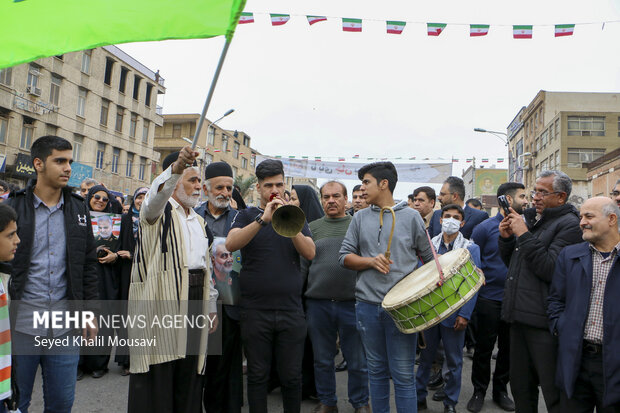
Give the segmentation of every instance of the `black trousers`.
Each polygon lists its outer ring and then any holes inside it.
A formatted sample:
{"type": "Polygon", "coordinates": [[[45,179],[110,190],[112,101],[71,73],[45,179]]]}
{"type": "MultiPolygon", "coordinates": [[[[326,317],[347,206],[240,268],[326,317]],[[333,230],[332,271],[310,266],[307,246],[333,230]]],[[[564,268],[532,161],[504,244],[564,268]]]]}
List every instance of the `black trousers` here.
{"type": "Polygon", "coordinates": [[[207,360],[207,367],[203,400],[204,408],[207,413],[240,413],[243,403],[243,388],[242,351],[240,325],[239,321],[232,318],[228,315],[226,308],[222,308],[219,326],[222,330],[222,355],[208,355],[207,360]]]}
{"type": "Polygon", "coordinates": [[[474,392],[480,392],[486,394],[490,380],[491,370],[491,359],[496,340],[499,348],[493,379],[493,396],[503,392],[507,392],[507,384],[509,380],[509,373],[510,361],[509,357],[510,341],[509,325],[501,320],[501,310],[502,302],[479,297],[478,296],[475,309],[477,325],[475,331],[475,348],[473,360],[471,380],[474,388],[474,392]]]}
{"type": "Polygon", "coordinates": [[[275,357],[276,366],[280,381],[283,403],[283,412],[288,413],[299,413],[301,402],[301,386],[302,382],[301,367],[307,328],[304,315],[302,311],[251,310],[241,310],[241,336],[247,360],[247,394],[250,413],[267,413],[267,391],[272,361],[275,357]]]}
{"type": "Polygon", "coordinates": [[[538,385],[541,387],[548,413],[560,413],[560,392],[555,383],[555,379],[557,359],[557,339],[546,329],[533,327],[518,323],[512,323],[510,327],[510,380],[516,411],[527,413],[538,411],[538,385]]]}
{"type": "Polygon", "coordinates": [[[581,364],[575,385],[573,394],[570,400],[563,391],[561,397],[561,411],[564,413],[592,413],[596,407],[597,413],[620,413],[620,402],[609,406],[603,406],[604,379],[603,374],[603,362],[601,353],[591,354],[584,352],[582,355],[581,364]]]}

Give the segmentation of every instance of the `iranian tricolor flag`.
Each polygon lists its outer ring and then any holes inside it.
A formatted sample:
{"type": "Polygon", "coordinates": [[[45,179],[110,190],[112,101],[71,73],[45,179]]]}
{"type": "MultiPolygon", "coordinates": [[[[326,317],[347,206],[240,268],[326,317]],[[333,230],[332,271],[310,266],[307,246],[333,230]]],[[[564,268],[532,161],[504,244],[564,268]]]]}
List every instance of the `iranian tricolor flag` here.
{"type": "Polygon", "coordinates": [[[343,31],[352,32],[361,32],[362,30],[362,20],[360,19],[348,18],[344,18],[342,19],[343,27],[343,31]]]}
{"type": "Polygon", "coordinates": [[[518,39],[531,39],[532,37],[532,25],[514,25],[513,28],[513,38],[518,39]]]}
{"type": "Polygon", "coordinates": [[[290,15],[286,14],[272,14],[274,13],[270,14],[272,26],[276,26],[283,25],[289,21],[290,17],[290,15]]]}
{"type": "Polygon", "coordinates": [[[338,161],[343,162],[345,161],[345,158],[341,157],[340,158],[339,156],[338,161]]]}
{"type": "Polygon", "coordinates": [[[447,24],[437,23],[427,23],[427,34],[430,36],[438,36],[442,33],[445,28],[447,24]]]}
{"type": "Polygon", "coordinates": [[[453,157],[452,162],[459,162],[459,159],[455,158],[454,159],[453,157]]]}
{"type": "Polygon", "coordinates": [[[327,21],[327,18],[324,16],[312,16],[308,15],[307,17],[309,25],[312,25],[319,22],[323,21],[327,21]]]}
{"type": "Polygon", "coordinates": [[[488,163],[489,161],[489,159],[487,158],[482,158],[481,162],[484,163],[488,163]]]}
{"type": "Polygon", "coordinates": [[[253,13],[249,12],[242,12],[240,17],[239,24],[254,23],[254,20],[253,13]]]}
{"type": "Polygon", "coordinates": [[[555,37],[566,36],[572,36],[574,32],[574,30],[575,24],[563,24],[559,25],[555,25],[555,37]]]}
{"type": "Polygon", "coordinates": [[[487,25],[471,24],[470,27],[470,37],[482,36],[486,36],[488,34],[490,25],[487,25]]]}
{"type": "Polygon", "coordinates": [[[467,161],[465,162],[469,163],[473,161],[473,159],[471,158],[469,158],[465,160],[467,161]]]}
{"type": "Polygon", "coordinates": [[[497,162],[499,163],[503,163],[504,162],[504,158],[497,158],[497,162]]]}
{"type": "Polygon", "coordinates": [[[405,26],[406,26],[406,22],[400,21],[387,21],[387,33],[392,34],[400,34],[402,33],[405,26]]]}

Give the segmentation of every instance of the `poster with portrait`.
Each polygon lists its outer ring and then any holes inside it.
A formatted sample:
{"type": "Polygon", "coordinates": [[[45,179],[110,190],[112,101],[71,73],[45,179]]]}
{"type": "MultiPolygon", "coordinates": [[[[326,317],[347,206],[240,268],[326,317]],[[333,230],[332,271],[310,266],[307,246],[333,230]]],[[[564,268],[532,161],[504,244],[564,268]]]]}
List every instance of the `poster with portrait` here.
{"type": "Polygon", "coordinates": [[[102,248],[107,248],[112,251],[116,251],[118,249],[121,221],[121,215],[117,214],[91,211],[90,213],[93,233],[98,252],[102,248]]]}
{"type": "Polygon", "coordinates": [[[212,244],[211,251],[212,277],[213,282],[219,294],[218,300],[221,300],[223,305],[238,305],[240,294],[239,279],[239,273],[241,258],[239,250],[232,253],[227,250],[225,246],[225,242],[226,238],[222,237],[215,237],[212,244]]]}

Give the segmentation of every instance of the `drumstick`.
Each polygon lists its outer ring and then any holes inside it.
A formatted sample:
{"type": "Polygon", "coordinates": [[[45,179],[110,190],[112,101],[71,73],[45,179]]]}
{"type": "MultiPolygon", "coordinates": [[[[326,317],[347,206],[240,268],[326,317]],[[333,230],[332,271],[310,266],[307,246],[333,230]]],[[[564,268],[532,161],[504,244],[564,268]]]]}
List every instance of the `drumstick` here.
{"type": "Polygon", "coordinates": [[[390,207],[384,207],[381,209],[380,216],[380,231],[381,231],[383,224],[383,212],[388,209],[391,213],[392,217],[392,222],[391,231],[389,236],[387,249],[384,255],[389,261],[391,254],[390,249],[391,251],[391,245],[395,227],[395,214],[394,210],[390,207]]]}
{"type": "Polygon", "coordinates": [[[433,255],[439,274],[440,280],[437,284],[438,286],[442,286],[445,281],[443,273],[441,266],[439,262],[437,253],[432,243],[428,230],[426,230],[427,239],[428,239],[433,255]]]}

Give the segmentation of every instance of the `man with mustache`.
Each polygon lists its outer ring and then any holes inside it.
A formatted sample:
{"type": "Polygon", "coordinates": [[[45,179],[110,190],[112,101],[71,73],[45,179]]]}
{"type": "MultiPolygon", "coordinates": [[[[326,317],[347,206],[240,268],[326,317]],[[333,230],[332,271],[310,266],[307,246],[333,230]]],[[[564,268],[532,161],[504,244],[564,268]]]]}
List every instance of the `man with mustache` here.
{"type": "Polygon", "coordinates": [[[616,181],[615,185],[610,195],[613,201],[620,207],[620,179],[617,181],[616,181]]]}
{"type": "MultiPolygon", "coordinates": [[[[239,287],[238,283],[226,287],[215,280],[215,287],[220,293],[221,300],[226,294],[237,300],[223,300],[227,304],[222,304],[222,355],[208,355],[203,403],[206,411],[210,413],[240,413],[243,400],[243,381],[241,341],[239,321],[239,310],[236,304],[239,296],[239,287]]],[[[196,208],[196,212],[205,219],[208,228],[215,238],[212,248],[214,256],[214,268],[218,265],[217,253],[218,237],[226,238],[238,211],[231,207],[231,202],[233,190],[233,172],[231,166],[225,162],[213,162],[205,167],[205,180],[202,188],[208,198],[207,202],[196,208]]],[[[229,274],[232,268],[232,252],[226,251],[230,256],[230,263],[229,274]]],[[[223,243],[220,248],[226,249],[223,243]]]]}

